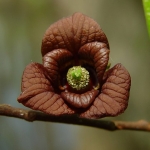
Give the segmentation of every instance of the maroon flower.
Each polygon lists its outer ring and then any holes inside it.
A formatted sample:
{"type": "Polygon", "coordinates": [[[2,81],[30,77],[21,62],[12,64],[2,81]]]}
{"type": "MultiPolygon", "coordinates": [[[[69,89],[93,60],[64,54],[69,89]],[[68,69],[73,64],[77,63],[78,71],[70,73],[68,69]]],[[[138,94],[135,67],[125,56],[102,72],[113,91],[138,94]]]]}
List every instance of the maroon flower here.
{"type": "Polygon", "coordinates": [[[35,63],[31,63],[25,68],[22,79],[21,94],[18,98],[18,101],[24,105],[33,109],[42,111],[46,113],[55,115],[70,114],[77,114],[81,117],[90,118],[99,118],[107,116],[115,116],[123,112],[127,108],[130,88],[130,76],[128,72],[121,64],[117,64],[112,68],[108,70],[109,51],[110,53],[107,37],[96,22],[90,18],[80,13],[76,13],[70,17],[65,18],[51,25],[46,32],[42,42],[42,48],[43,64],[35,63]]]}

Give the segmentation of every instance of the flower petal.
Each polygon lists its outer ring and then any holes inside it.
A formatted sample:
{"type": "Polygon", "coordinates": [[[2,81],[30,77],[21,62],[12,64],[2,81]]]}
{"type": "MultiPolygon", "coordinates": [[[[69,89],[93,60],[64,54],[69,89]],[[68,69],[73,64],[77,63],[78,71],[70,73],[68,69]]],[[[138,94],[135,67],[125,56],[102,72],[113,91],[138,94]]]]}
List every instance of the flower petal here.
{"type": "Polygon", "coordinates": [[[130,76],[128,72],[121,64],[117,64],[107,72],[105,78],[106,76],[105,82],[102,86],[101,92],[97,98],[95,100],[92,106],[85,112],[81,114],[81,117],[92,118],[101,118],[107,116],[116,116],[123,112],[127,108],[129,95],[131,81],[130,76]]]}
{"type": "Polygon", "coordinates": [[[53,82],[55,85],[56,86],[58,87],[59,77],[61,74],[61,69],[62,71],[64,67],[65,68],[70,65],[73,59],[73,58],[72,54],[68,51],[64,49],[58,49],[54,50],[50,52],[47,53],[43,58],[43,65],[48,71],[50,78],[54,80],[50,81],[53,82]]]}
{"type": "Polygon", "coordinates": [[[80,59],[87,61],[87,63],[91,63],[91,65],[95,67],[97,75],[99,82],[100,84],[101,82],[101,81],[107,66],[109,58],[109,54],[110,50],[108,49],[106,44],[105,43],[97,42],[93,42],[91,43],[85,44],[85,45],[81,47],[78,53],[80,58],[80,59]]]}
{"type": "Polygon", "coordinates": [[[106,36],[98,24],[92,19],[80,13],[75,13],[75,14],[67,18],[64,18],[53,24],[48,28],[43,38],[42,42],[42,46],[41,51],[43,56],[47,53],[55,49],[62,48],[62,49],[66,49],[70,51],[74,54],[78,51],[80,47],[87,43],[94,42],[92,41],[97,41],[105,43],[109,49],[109,46],[108,41],[106,36]]]}
{"type": "Polygon", "coordinates": [[[64,102],[64,100],[59,96],[61,95],[56,94],[52,86],[51,85],[50,78],[49,78],[47,70],[40,64],[36,63],[31,63],[25,68],[22,79],[22,92],[20,96],[18,97],[18,101],[28,107],[33,109],[42,111],[49,114],[59,115],[64,114],[72,114],[73,112],[64,102]]]}
{"type": "Polygon", "coordinates": [[[69,104],[75,108],[85,108],[89,107],[91,103],[95,100],[95,98],[97,95],[99,91],[97,90],[90,90],[92,91],[88,91],[82,94],[73,93],[69,92],[62,92],[61,94],[62,98],[68,102],[69,104]]]}

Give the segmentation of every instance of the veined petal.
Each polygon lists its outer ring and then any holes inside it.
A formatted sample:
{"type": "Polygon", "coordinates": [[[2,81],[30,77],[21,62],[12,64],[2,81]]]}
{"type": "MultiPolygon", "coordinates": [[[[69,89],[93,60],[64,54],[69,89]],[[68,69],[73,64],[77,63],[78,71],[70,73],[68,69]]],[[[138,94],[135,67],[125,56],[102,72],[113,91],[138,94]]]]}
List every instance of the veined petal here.
{"type": "Polygon", "coordinates": [[[88,43],[81,47],[78,53],[79,56],[81,60],[85,61],[93,66],[93,68],[95,68],[99,82],[101,82],[103,76],[107,66],[109,58],[109,54],[110,50],[108,49],[106,44],[105,43],[97,42],[91,42],[93,43],[88,43]]]}
{"type": "Polygon", "coordinates": [[[101,92],[97,98],[95,100],[92,106],[85,112],[81,114],[81,117],[92,118],[101,118],[107,116],[116,116],[123,112],[127,108],[128,104],[129,93],[130,89],[131,80],[130,76],[128,72],[121,64],[117,64],[106,73],[107,74],[106,77],[104,84],[102,86],[101,92]]]}
{"type": "Polygon", "coordinates": [[[49,78],[47,70],[40,64],[36,63],[31,63],[25,68],[22,79],[22,92],[20,96],[18,97],[18,101],[26,106],[36,110],[39,110],[49,114],[59,115],[64,114],[71,114],[75,111],[72,110],[65,104],[63,99],[56,93],[51,85],[50,78],[49,78]]]}
{"type": "Polygon", "coordinates": [[[84,108],[82,109],[89,107],[91,103],[95,100],[95,98],[98,94],[99,91],[97,90],[93,90],[95,89],[88,91],[82,94],[73,93],[69,92],[62,92],[61,95],[63,99],[73,107],[76,108],[84,108]]]}
{"type": "Polygon", "coordinates": [[[106,36],[98,24],[92,19],[80,13],[75,13],[75,14],[67,18],[64,18],[51,25],[47,30],[43,38],[42,43],[41,51],[43,56],[47,53],[55,49],[59,49],[59,48],[68,50],[74,54],[76,54],[80,47],[87,43],[94,42],[92,41],[97,41],[105,43],[109,49],[109,46],[108,41],[106,36]]]}
{"type": "Polygon", "coordinates": [[[58,86],[59,83],[58,83],[60,79],[59,78],[61,74],[61,70],[65,69],[68,66],[72,63],[73,59],[73,54],[68,51],[64,49],[58,49],[51,51],[46,54],[43,58],[43,65],[48,71],[48,73],[49,75],[52,80],[51,82],[55,84],[55,86],[58,86]]]}

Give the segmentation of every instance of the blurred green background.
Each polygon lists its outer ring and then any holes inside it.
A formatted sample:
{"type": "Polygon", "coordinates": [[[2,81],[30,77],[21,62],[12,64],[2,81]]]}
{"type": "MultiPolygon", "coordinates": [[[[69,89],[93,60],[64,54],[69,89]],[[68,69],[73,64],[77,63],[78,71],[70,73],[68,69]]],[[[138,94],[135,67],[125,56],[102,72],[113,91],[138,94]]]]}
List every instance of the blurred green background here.
{"type": "MultiPolygon", "coordinates": [[[[148,36],[142,2],[143,1],[131,0],[106,0],[45,0],[41,1],[35,0],[0,0],[0,103],[4,103],[9,104],[15,107],[26,108],[18,103],[16,99],[20,93],[20,86],[22,73],[26,65],[32,62],[42,62],[40,50],[41,46],[41,41],[44,34],[49,25],[63,17],[67,17],[75,12],[81,12],[96,20],[100,25],[107,36],[110,44],[110,61],[113,65],[120,62],[127,68],[131,75],[132,82],[129,105],[125,113],[117,117],[111,118],[104,118],[106,119],[130,121],[134,121],[142,119],[150,120],[150,40],[148,36]]],[[[113,132],[87,127],[52,123],[38,122],[29,123],[23,120],[0,116],[0,150],[72,150],[125,150],[144,150],[150,149],[150,133],[134,131],[117,131],[113,132]]]]}

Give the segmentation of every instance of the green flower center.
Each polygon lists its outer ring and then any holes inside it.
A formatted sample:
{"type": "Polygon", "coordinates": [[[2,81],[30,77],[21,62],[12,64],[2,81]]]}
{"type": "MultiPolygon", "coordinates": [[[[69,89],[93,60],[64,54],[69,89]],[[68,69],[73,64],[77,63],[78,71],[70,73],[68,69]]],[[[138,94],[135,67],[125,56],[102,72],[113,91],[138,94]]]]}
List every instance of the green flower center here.
{"type": "Polygon", "coordinates": [[[75,66],[71,68],[70,68],[67,73],[67,79],[68,83],[73,89],[80,90],[86,88],[89,83],[89,79],[90,75],[89,77],[89,72],[84,68],[80,66],[75,66]]]}

